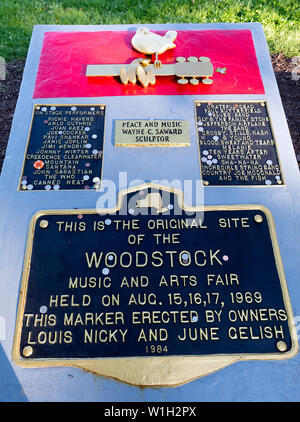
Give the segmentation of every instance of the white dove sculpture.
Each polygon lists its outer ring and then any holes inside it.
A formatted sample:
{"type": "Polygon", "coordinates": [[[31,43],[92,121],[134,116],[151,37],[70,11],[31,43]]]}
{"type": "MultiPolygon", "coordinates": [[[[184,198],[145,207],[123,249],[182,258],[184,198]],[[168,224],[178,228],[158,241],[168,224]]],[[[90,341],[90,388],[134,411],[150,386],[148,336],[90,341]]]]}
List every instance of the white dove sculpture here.
{"type": "Polygon", "coordinates": [[[175,48],[176,46],[173,42],[177,36],[177,31],[167,31],[164,36],[159,35],[150,31],[147,27],[142,27],[137,29],[137,30],[131,41],[132,46],[138,51],[144,54],[155,54],[155,60],[154,64],[157,68],[162,64],[158,59],[158,54],[162,54],[164,52],[169,49],[175,48]]]}

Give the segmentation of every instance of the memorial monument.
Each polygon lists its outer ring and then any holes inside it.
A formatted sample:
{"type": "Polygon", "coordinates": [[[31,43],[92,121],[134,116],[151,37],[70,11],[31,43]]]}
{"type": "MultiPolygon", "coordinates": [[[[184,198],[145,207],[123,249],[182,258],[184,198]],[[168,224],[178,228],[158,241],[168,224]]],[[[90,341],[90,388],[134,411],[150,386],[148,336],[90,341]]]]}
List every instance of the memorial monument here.
{"type": "Polygon", "coordinates": [[[91,26],[38,26],[34,28],[1,178],[1,266],[1,311],[3,360],[1,364],[11,388],[2,394],[1,400],[67,401],[141,401],[137,387],[145,387],[143,401],[273,401],[298,399],[299,380],[292,374],[299,363],[297,326],[300,303],[297,258],[300,183],[299,172],[262,28],[258,23],[242,24],[195,24],[91,26]]]}

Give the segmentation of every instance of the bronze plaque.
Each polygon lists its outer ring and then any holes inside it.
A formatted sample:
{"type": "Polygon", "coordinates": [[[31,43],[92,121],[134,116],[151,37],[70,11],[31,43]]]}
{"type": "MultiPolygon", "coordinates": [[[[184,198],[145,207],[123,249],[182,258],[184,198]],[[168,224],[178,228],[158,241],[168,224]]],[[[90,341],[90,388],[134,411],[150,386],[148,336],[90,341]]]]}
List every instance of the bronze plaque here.
{"type": "Polygon", "coordinates": [[[146,146],[155,146],[172,147],[177,146],[181,147],[190,145],[190,140],[188,122],[180,120],[115,120],[115,129],[114,142],[115,146],[139,147],[146,146]]]}
{"type": "Polygon", "coordinates": [[[113,358],[114,368],[125,359],[172,358],[186,359],[191,356],[217,366],[226,359],[231,362],[241,359],[280,359],[293,356],[297,350],[297,341],[292,334],[292,313],[271,214],[266,208],[257,205],[215,206],[196,209],[184,206],[181,195],[154,185],[146,185],[132,190],[121,196],[115,210],[94,210],[44,211],[34,216],[30,225],[14,348],[14,359],[22,365],[78,365],[86,368],[95,363],[105,364],[107,358],[113,358]]]}
{"type": "Polygon", "coordinates": [[[283,174],[281,169],[279,157],[276,146],[276,142],[273,132],[266,101],[252,101],[222,102],[214,101],[208,102],[196,101],[196,122],[198,135],[201,175],[204,186],[280,186],[284,184],[283,174]]]}
{"type": "Polygon", "coordinates": [[[26,192],[34,190],[54,191],[63,190],[86,190],[99,188],[101,183],[102,175],[103,154],[105,111],[105,105],[51,105],[35,105],[33,112],[27,147],[20,181],[19,190],[26,192]]]}

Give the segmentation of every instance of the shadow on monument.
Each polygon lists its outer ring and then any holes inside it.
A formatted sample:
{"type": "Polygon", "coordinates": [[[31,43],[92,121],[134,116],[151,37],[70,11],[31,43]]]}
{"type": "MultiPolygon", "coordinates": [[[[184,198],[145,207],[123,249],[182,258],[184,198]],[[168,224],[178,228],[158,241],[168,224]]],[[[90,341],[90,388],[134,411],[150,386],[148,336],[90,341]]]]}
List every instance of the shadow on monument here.
{"type": "Polygon", "coordinates": [[[16,375],[0,343],[0,369],[1,367],[0,376],[0,402],[27,402],[28,400],[16,375]]]}

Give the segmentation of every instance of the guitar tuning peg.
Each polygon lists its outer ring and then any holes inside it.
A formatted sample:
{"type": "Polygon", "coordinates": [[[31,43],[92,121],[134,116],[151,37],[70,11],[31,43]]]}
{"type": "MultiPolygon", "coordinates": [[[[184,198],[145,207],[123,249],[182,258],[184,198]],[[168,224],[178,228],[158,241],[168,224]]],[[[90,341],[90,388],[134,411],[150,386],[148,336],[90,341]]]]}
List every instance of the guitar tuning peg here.
{"type": "Polygon", "coordinates": [[[178,85],[179,84],[182,84],[183,85],[188,83],[189,82],[187,78],[186,80],[183,76],[181,79],[177,80],[178,85]]]}
{"type": "Polygon", "coordinates": [[[201,56],[203,57],[199,57],[199,61],[202,62],[210,62],[210,58],[208,57],[207,57],[201,56]]]}
{"type": "Polygon", "coordinates": [[[199,80],[196,78],[192,78],[191,80],[190,78],[190,82],[189,80],[190,84],[194,85],[198,85],[199,84],[199,80]]]}
{"type": "Polygon", "coordinates": [[[213,80],[212,80],[208,77],[204,78],[202,80],[203,85],[204,84],[208,84],[208,85],[213,83],[213,80]]]}
{"type": "Polygon", "coordinates": [[[194,56],[190,56],[190,58],[189,56],[187,60],[192,63],[194,62],[198,62],[198,58],[194,56]]]}

